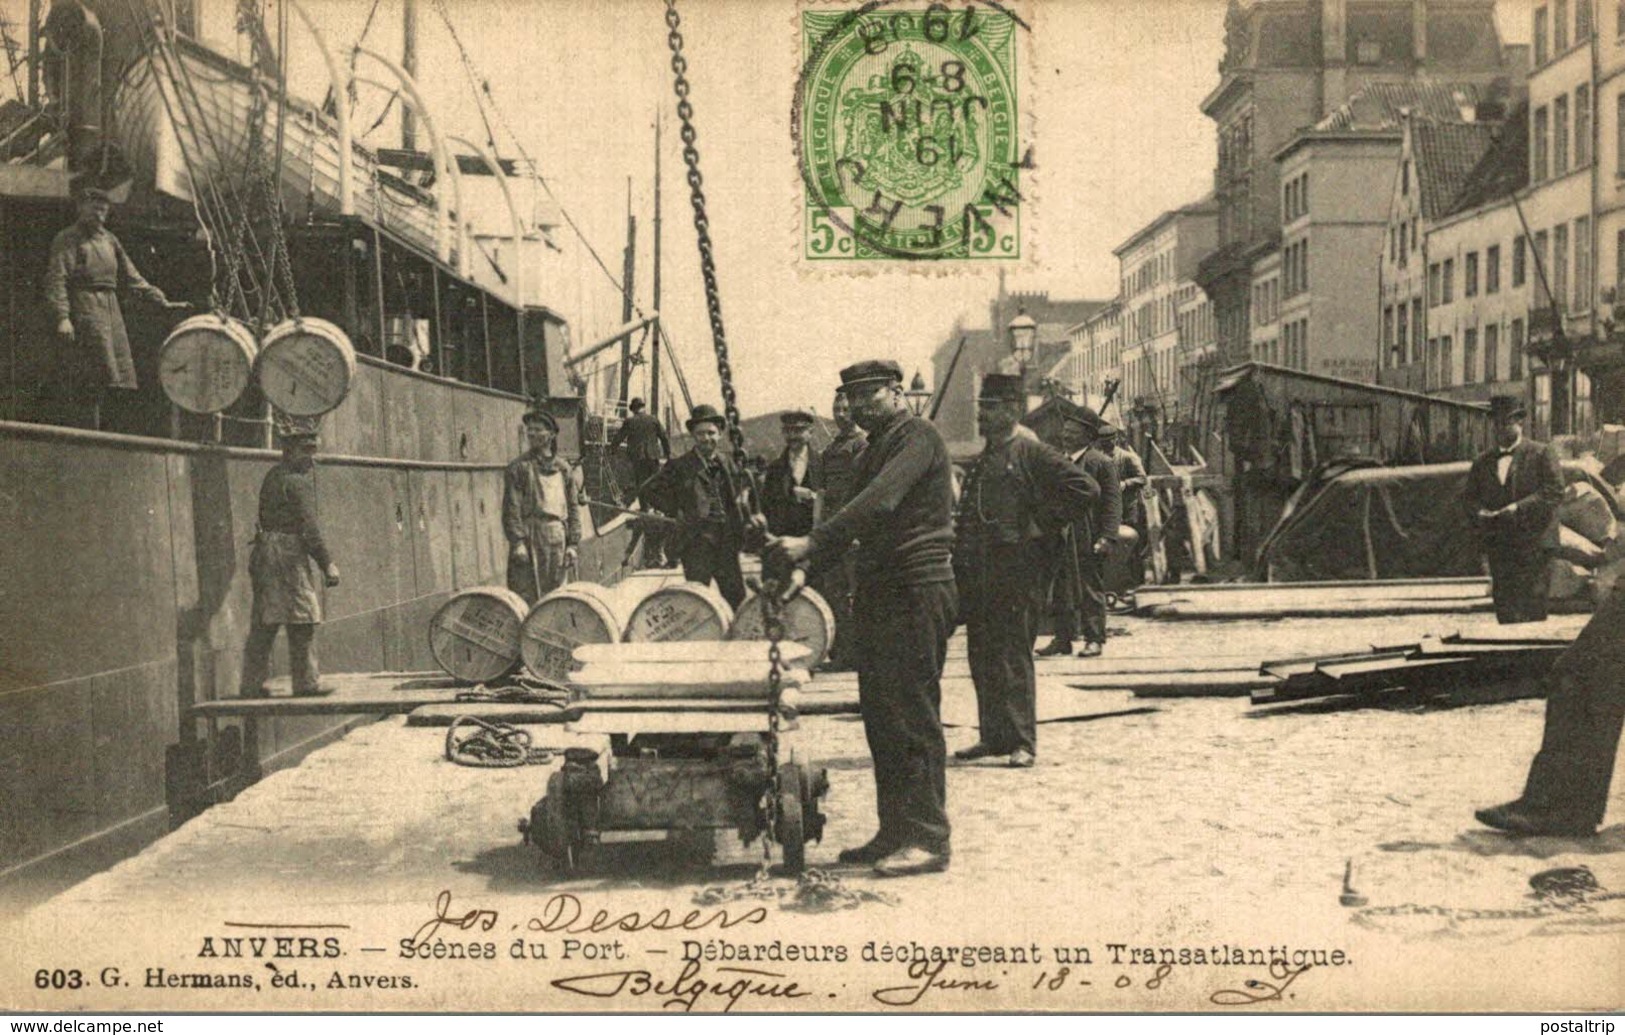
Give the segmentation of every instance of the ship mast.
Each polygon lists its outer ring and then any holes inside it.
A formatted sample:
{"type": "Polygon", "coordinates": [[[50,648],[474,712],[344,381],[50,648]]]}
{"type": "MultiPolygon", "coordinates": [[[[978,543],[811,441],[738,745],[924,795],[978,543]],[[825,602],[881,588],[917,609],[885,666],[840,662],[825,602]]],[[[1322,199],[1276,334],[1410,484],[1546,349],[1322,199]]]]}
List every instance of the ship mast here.
{"type": "MultiPolygon", "coordinates": [[[[417,73],[416,47],[417,27],[417,0],[404,0],[402,30],[402,53],[401,68],[415,80],[417,73]]],[[[401,146],[404,151],[415,152],[415,118],[412,104],[401,103],[401,146]]],[[[500,169],[495,172],[500,176],[500,169]]],[[[457,217],[462,219],[462,212],[457,217]]]]}
{"type": "MultiPolygon", "coordinates": [[[[652,261],[652,309],[656,314],[660,313],[661,297],[661,190],[662,186],[660,157],[661,131],[660,115],[658,111],[655,126],[654,183],[652,261]]],[[[663,412],[660,407],[659,391],[661,343],[662,326],[657,315],[650,354],[649,401],[649,412],[664,424],[663,412]]]]}
{"type": "MultiPolygon", "coordinates": [[[[636,238],[636,218],[632,211],[631,180],[629,176],[627,190],[627,240],[624,254],[623,277],[623,306],[622,319],[623,325],[631,322],[633,317],[636,238]]],[[[628,401],[630,387],[632,336],[630,332],[623,338],[620,359],[619,405],[623,410],[628,401]]]]}

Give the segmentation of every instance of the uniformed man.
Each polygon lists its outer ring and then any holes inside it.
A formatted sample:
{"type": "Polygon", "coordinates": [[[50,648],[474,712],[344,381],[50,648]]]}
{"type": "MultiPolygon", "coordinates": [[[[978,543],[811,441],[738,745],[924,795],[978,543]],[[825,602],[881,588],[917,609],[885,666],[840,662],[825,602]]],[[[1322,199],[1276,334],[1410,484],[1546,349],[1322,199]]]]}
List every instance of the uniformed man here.
{"type": "MultiPolygon", "coordinates": [[[[661,421],[654,416],[644,412],[645,404],[642,398],[633,398],[628,406],[629,414],[610,442],[612,449],[625,446],[632,467],[634,492],[645,510],[653,509],[653,504],[645,497],[644,488],[660,469],[662,462],[670,460],[670,441],[661,421]]],[[[665,525],[658,522],[650,522],[643,530],[644,544],[643,555],[646,567],[665,567],[665,525]]]]}
{"type": "Polygon", "coordinates": [[[652,481],[648,491],[658,510],[677,520],[669,543],[681,559],[685,580],[702,584],[714,583],[730,605],[738,609],[746,593],[739,557],[749,528],[764,528],[766,520],[758,513],[746,479],[719,447],[727,425],[726,418],[709,404],[696,405],[686,426],[695,443],[692,449],[665,466],[652,481]]]}
{"type": "Polygon", "coordinates": [[[1070,461],[1096,481],[1100,491],[1092,512],[1083,520],[1066,525],[1057,540],[1050,598],[1054,635],[1051,643],[1037,652],[1040,657],[1070,654],[1076,637],[1081,633],[1085,645],[1078,651],[1078,657],[1100,657],[1105,647],[1107,614],[1104,573],[1106,551],[1116,540],[1121,519],[1117,464],[1099,445],[1117,430],[1101,422],[1096,410],[1058,399],[1063,417],[1061,440],[1070,461]]]}
{"type": "Polygon", "coordinates": [[[119,241],[105,225],[111,210],[111,197],[102,189],[86,188],[80,192],[77,221],[57,234],[52,242],[44,282],[45,299],[56,321],[56,333],[62,344],[64,389],[76,408],[88,410],[88,416],[75,418],[100,429],[106,390],[134,391],[138,387],[135,364],[119,301],[119,291],[127,290],[168,309],[187,309],[187,302],[170,303],[161,290],[144,279],[119,241]]]}
{"type": "Polygon", "coordinates": [[[504,534],[510,545],[507,572],[507,586],[532,605],[567,580],[567,572],[575,565],[581,530],[579,511],[580,495],[568,464],[556,458],[557,421],[550,413],[535,408],[523,416],[529,450],[509,464],[505,472],[502,508],[504,534]]]}
{"type": "Polygon", "coordinates": [[[1545,621],[1548,611],[1549,566],[1542,543],[1557,517],[1557,508],[1563,497],[1563,479],[1557,456],[1550,446],[1523,437],[1524,404],[1514,397],[1498,396],[1491,399],[1491,417],[1497,445],[1475,459],[1468,474],[1464,502],[1488,559],[1497,621],[1503,624],[1545,621]]]}
{"type": "Polygon", "coordinates": [[[785,444],[784,450],[767,466],[762,485],[762,510],[767,519],[769,532],[779,536],[806,536],[813,527],[818,494],[823,484],[822,458],[810,447],[810,434],[817,417],[808,409],[786,410],[781,416],[781,429],[785,444]]]}
{"type": "Polygon", "coordinates": [[[881,877],[944,871],[950,860],[950,828],[946,808],[945,741],[940,714],[940,677],[957,606],[951,558],[953,536],[951,466],[946,445],[934,426],[909,412],[902,397],[902,367],[890,360],[870,360],[845,368],[840,375],[853,418],[870,436],[853,475],[851,500],[807,537],[788,537],[769,544],[776,557],[794,563],[838,557],[856,540],[853,622],[861,714],[874,765],[879,831],[866,845],[840,852],[842,863],[872,863],[881,877]]]}
{"type": "Polygon", "coordinates": [[[1032,767],[1036,756],[1036,688],[1032,650],[1052,566],[1053,541],[1065,524],[1089,521],[1101,491],[1097,483],[1053,447],[1015,432],[1025,407],[1025,388],[1021,375],[989,374],[984,376],[978,399],[978,421],[987,443],[963,485],[954,550],[954,563],[967,633],[970,666],[978,703],[980,740],[955,754],[961,761],[1008,755],[1011,767],[1032,767]]]}
{"type": "Polygon", "coordinates": [[[249,634],[245,647],[240,686],[241,697],[266,697],[264,684],[270,672],[272,650],[280,627],[286,626],[293,693],[297,696],[317,696],[331,691],[320,685],[315,639],[323,615],[319,579],[329,588],[339,585],[340,573],[324,541],[318,520],[314,459],[319,446],[319,433],[309,424],[284,425],[281,435],[283,458],[264,478],[259,495],[258,526],[249,566],[253,600],[249,634]]]}
{"type": "MultiPolygon", "coordinates": [[[[836,436],[820,455],[823,477],[820,521],[826,521],[840,510],[852,498],[852,486],[858,461],[866,444],[866,434],[852,420],[850,402],[844,392],[837,391],[831,412],[837,427],[836,436]]],[[[850,627],[852,598],[855,582],[853,559],[850,551],[843,551],[840,555],[821,562],[810,574],[810,584],[827,601],[835,620],[835,638],[825,670],[851,670],[855,665],[850,627]]]]}

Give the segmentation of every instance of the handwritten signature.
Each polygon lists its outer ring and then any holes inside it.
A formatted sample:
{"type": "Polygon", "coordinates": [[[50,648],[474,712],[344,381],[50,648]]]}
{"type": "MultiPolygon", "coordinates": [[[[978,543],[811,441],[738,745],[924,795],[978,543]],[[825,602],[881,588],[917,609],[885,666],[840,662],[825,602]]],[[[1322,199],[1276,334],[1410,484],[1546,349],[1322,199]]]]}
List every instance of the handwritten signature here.
{"type": "Polygon", "coordinates": [[[712,979],[702,975],[700,962],[689,960],[675,978],[663,981],[644,969],[615,971],[567,977],[550,981],[551,986],[566,992],[601,999],[652,996],[662,997],[661,1008],[691,1012],[702,999],[713,998],[724,1001],[723,1012],[728,1012],[747,996],[764,999],[800,999],[814,994],[794,981],[786,981],[787,974],[751,968],[726,966],[716,968],[719,974],[741,976],[712,979]]]}
{"type": "MultiPolygon", "coordinates": [[[[531,932],[576,934],[591,933],[683,930],[695,931],[713,927],[724,930],[740,925],[764,923],[768,917],[766,907],[757,906],[736,915],[722,908],[707,912],[696,908],[677,916],[668,908],[645,914],[635,911],[616,914],[602,908],[589,915],[579,898],[573,894],[561,893],[547,899],[538,915],[528,919],[524,926],[531,932]]],[[[442,890],[436,898],[434,915],[417,929],[409,941],[410,947],[417,948],[428,944],[443,929],[488,932],[494,929],[499,919],[497,910],[481,908],[470,909],[453,914],[451,890],[442,890]]]]}
{"type": "Polygon", "coordinates": [[[1274,961],[1269,964],[1270,981],[1246,980],[1241,989],[1224,989],[1214,992],[1210,997],[1211,1003],[1221,1006],[1242,1006],[1265,1002],[1283,1000],[1288,989],[1303,973],[1312,967],[1307,964],[1295,968],[1282,961],[1274,961]]]}

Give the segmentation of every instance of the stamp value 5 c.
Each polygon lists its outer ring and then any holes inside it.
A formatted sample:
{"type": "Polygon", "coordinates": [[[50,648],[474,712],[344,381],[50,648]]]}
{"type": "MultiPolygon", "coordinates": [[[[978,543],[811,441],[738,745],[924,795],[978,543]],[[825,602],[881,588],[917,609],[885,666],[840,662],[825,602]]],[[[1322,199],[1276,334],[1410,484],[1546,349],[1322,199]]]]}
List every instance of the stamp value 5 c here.
{"type": "Polygon", "coordinates": [[[791,119],[803,189],[801,255],[803,262],[833,266],[887,262],[1019,260],[1022,256],[1023,175],[1032,169],[1031,151],[1021,142],[1017,64],[1024,21],[998,2],[903,7],[888,0],[874,0],[850,9],[808,8],[799,14],[803,63],[791,119]]]}

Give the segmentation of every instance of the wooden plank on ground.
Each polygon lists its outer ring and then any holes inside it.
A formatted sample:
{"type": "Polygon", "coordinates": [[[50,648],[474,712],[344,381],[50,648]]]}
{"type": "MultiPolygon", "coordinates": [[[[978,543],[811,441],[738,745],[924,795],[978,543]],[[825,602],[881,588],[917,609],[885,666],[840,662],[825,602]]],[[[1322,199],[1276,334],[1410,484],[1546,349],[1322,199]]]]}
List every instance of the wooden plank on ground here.
{"type": "Polygon", "coordinates": [[[454,703],[458,694],[468,692],[472,687],[440,672],[388,672],[384,673],[332,673],[323,676],[323,684],[335,687],[331,695],[316,697],[292,697],[285,677],[269,682],[272,696],[264,698],[224,698],[195,704],[189,711],[195,717],[261,717],[354,714],[402,714],[424,705],[454,703]]]}

